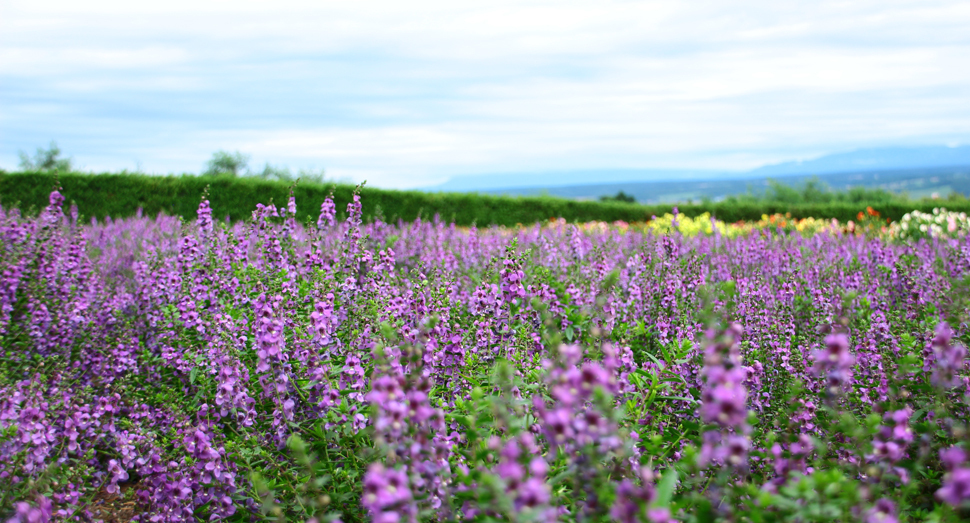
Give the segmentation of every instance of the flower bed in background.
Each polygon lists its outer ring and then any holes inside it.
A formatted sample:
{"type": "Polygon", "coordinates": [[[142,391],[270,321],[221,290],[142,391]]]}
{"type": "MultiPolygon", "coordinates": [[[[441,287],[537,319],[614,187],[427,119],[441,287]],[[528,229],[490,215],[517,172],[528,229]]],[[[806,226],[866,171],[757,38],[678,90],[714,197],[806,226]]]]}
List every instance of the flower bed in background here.
{"type": "Polygon", "coordinates": [[[891,228],[891,233],[894,237],[906,240],[935,237],[940,238],[954,238],[964,236],[970,231],[970,219],[965,212],[953,212],[943,208],[936,208],[930,213],[915,211],[905,214],[900,221],[893,224],[891,228]]]}

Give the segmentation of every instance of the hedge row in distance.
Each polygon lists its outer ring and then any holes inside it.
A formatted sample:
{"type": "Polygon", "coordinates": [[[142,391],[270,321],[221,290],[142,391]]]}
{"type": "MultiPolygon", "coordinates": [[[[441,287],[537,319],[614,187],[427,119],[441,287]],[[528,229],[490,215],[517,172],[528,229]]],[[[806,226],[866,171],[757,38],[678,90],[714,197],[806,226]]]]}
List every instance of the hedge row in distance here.
{"type": "MultiPolygon", "coordinates": [[[[205,177],[188,175],[176,176],[154,176],[135,174],[93,174],[23,172],[19,173],[0,173],[0,202],[5,208],[18,207],[27,212],[35,211],[46,205],[50,191],[58,182],[66,199],[77,204],[82,215],[96,218],[132,216],[140,207],[147,216],[161,212],[193,219],[206,186],[214,217],[236,221],[249,218],[257,203],[285,205],[291,184],[251,178],[205,177]]],[[[560,216],[570,222],[603,221],[642,221],[673,211],[671,204],[643,205],[615,202],[579,201],[548,197],[508,197],[463,193],[434,193],[365,188],[361,192],[365,220],[372,220],[379,215],[386,221],[428,219],[437,214],[443,221],[463,225],[505,225],[528,224],[560,216]]],[[[723,221],[757,220],[764,214],[791,212],[792,217],[836,218],[841,221],[852,220],[867,205],[843,203],[794,205],[719,202],[706,204],[678,205],[680,212],[691,217],[708,211],[723,221]]],[[[332,190],[338,211],[344,211],[355,187],[348,185],[297,184],[293,189],[297,200],[299,220],[315,219],[323,200],[332,190]]],[[[882,216],[894,220],[913,210],[930,211],[933,207],[942,206],[958,211],[970,211],[970,202],[933,202],[901,201],[875,206],[882,216]]]]}

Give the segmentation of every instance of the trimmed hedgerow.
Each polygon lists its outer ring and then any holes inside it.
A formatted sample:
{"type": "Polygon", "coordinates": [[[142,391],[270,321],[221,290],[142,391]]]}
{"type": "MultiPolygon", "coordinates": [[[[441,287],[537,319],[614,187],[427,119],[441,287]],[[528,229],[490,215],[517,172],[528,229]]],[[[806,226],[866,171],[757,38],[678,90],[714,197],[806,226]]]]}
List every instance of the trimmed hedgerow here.
{"type": "MultiPolygon", "coordinates": [[[[139,209],[152,216],[160,212],[192,219],[203,192],[208,188],[214,217],[236,221],[248,218],[258,202],[283,202],[289,196],[290,184],[259,179],[197,176],[153,176],[125,173],[96,175],[76,173],[61,174],[24,172],[20,173],[0,173],[0,201],[7,205],[16,205],[25,211],[42,208],[52,187],[58,182],[67,201],[73,201],[90,216],[101,219],[107,216],[117,218],[135,215],[139,209]]],[[[438,215],[442,220],[460,225],[506,225],[525,224],[561,217],[570,222],[603,221],[642,221],[671,212],[675,204],[640,205],[622,202],[577,201],[550,197],[507,197],[465,193],[440,193],[375,189],[366,187],[361,190],[364,220],[369,222],[378,217],[387,222],[406,221],[438,215]]],[[[758,220],[763,214],[790,213],[793,218],[834,218],[844,222],[855,218],[859,211],[871,205],[884,217],[894,221],[913,210],[929,212],[940,203],[902,200],[890,202],[854,203],[845,202],[797,204],[731,201],[677,205],[681,214],[693,217],[709,212],[718,219],[727,222],[758,220]]],[[[339,210],[351,199],[355,187],[345,184],[298,184],[293,189],[296,197],[305,204],[296,215],[301,222],[311,217],[310,210],[318,207],[331,191],[339,210]]],[[[970,211],[969,202],[947,202],[946,207],[954,211],[970,211]]]]}

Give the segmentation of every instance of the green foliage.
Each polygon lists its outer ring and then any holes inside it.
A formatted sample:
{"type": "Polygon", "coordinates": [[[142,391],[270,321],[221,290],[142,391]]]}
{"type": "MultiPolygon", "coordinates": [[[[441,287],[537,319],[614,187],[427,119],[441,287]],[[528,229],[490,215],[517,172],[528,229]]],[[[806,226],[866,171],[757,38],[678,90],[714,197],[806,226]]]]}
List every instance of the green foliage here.
{"type": "Polygon", "coordinates": [[[266,163],[262,170],[254,171],[247,168],[249,157],[239,152],[231,153],[224,151],[217,151],[207,165],[207,169],[201,174],[205,176],[226,176],[234,178],[238,176],[254,177],[263,180],[270,180],[289,183],[299,180],[310,183],[323,184],[325,179],[324,170],[306,169],[301,169],[295,174],[286,166],[277,166],[266,163]]]}
{"type": "Polygon", "coordinates": [[[626,194],[624,191],[620,190],[615,196],[601,196],[600,201],[608,202],[611,201],[630,203],[635,203],[636,199],[631,195],[626,194]]]}
{"type": "MultiPolygon", "coordinates": [[[[99,219],[109,216],[116,218],[134,215],[138,209],[151,216],[161,212],[194,220],[201,195],[208,185],[214,218],[236,221],[248,218],[257,203],[285,204],[292,182],[265,180],[254,177],[208,176],[151,176],[136,174],[103,174],[59,173],[56,182],[54,172],[36,171],[0,174],[0,201],[6,207],[17,205],[24,211],[46,207],[50,191],[58,182],[66,198],[99,219]]],[[[365,220],[371,221],[380,215],[384,221],[430,219],[437,215],[444,221],[464,226],[475,224],[479,226],[529,224],[559,217],[571,222],[604,221],[642,222],[672,212],[674,204],[641,205],[618,202],[577,201],[550,197],[506,197],[461,193],[433,193],[362,188],[361,193],[365,220]]],[[[722,222],[757,221],[763,214],[790,213],[792,218],[833,218],[843,221],[853,220],[868,204],[864,202],[793,203],[742,201],[738,200],[678,206],[681,215],[694,218],[708,212],[722,222]]],[[[293,190],[299,204],[297,216],[299,220],[316,219],[320,204],[333,189],[339,216],[345,216],[344,209],[352,197],[353,185],[312,183],[304,179],[293,190]]],[[[938,202],[897,200],[871,204],[883,217],[898,220],[913,210],[931,212],[938,202]]],[[[970,200],[947,203],[950,211],[970,211],[970,200]]]]}
{"type": "Polygon", "coordinates": [[[297,178],[303,182],[318,184],[325,184],[325,170],[323,169],[315,170],[317,169],[300,169],[297,174],[297,178]]]}
{"type": "Polygon", "coordinates": [[[20,161],[20,167],[25,170],[51,172],[49,171],[67,172],[71,170],[71,160],[66,158],[60,158],[61,150],[53,140],[48,149],[38,148],[33,160],[23,151],[19,151],[20,161]]]}
{"type": "Polygon", "coordinates": [[[295,178],[289,168],[273,166],[267,163],[262,170],[251,174],[263,180],[275,180],[287,182],[295,181],[295,178]]]}
{"type": "MultiPolygon", "coordinates": [[[[249,218],[257,203],[286,204],[291,183],[247,177],[211,176],[152,176],[125,174],[107,174],[96,176],[80,174],[61,174],[59,180],[64,196],[97,218],[132,216],[140,207],[147,216],[162,212],[194,220],[200,198],[206,187],[210,186],[209,196],[214,218],[236,221],[249,218]]],[[[431,193],[363,188],[361,192],[365,220],[374,220],[380,211],[385,221],[431,219],[437,214],[442,220],[463,225],[502,225],[529,224],[554,217],[562,217],[572,221],[614,220],[643,221],[650,217],[649,208],[621,203],[582,202],[548,197],[530,198],[493,197],[470,194],[431,193]]],[[[17,204],[23,210],[43,208],[55,183],[54,175],[36,172],[0,174],[0,201],[7,207],[17,204]]],[[[300,182],[293,190],[299,204],[297,218],[301,221],[317,218],[320,205],[332,189],[340,218],[344,217],[346,205],[352,198],[354,186],[300,182]]]]}
{"type": "Polygon", "coordinates": [[[879,205],[895,201],[906,200],[883,189],[878,188],[852,187],[845,191],[834,191],[824,182],[817,177],[813,177],[799,186],[794,186],[774,180],[768,180],[769,187],[762,193],[750,192],[746,194],[728,197],[726,201],[731,202],[765,204],[777,204],[794,205],[807,203],[816,204],[849,203],[859,205],[879,205]]]}

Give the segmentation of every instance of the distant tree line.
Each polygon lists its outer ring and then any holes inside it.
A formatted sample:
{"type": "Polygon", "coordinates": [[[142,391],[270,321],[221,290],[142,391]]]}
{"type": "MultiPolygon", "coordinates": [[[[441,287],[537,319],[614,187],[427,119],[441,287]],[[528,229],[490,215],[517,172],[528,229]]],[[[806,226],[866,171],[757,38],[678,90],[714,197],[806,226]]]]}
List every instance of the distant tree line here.
{"type": "Polygon", "coordinates": [[[226,177],[249,176],[267,180],[274,180],[288,182],[296,181],[298,179],[313,183],[325,183],[324,169],[317,170],[301,169],[294,174],[288,167],[279,167],[266,163],[262,170],[255,171],[248,169],[249,157],[237,151],[232,153],[219,149],[207,163],[202,175],[207,176],[226,177]]]}
{"type": "MultiPolygon", "coordinates": [[[[245,176],[274,181],[293,182],[298,179],[308,182],[321,184],[325,182],[325,170],[301,169],[295,173],[287,167],[279,167],[266,163],[262,170],[254,171],[248,168],[249,156],[237,151],[232,153],[222,150],[214,152],[211,159],[206,163],[201,175],[206,176],[235,178],[245,176]]],[[[19,166],[21,170],[35,172],[71,172],[74,167],[71,159],[62,157],[62,151],[53,140],[47,148],[37,148],[36,153],[32,157],[23,151],[19,151],[20,162],[19,166]]]]}
{"type": "Polygon", "coordinates": [[[636,203],[636,199],[631,195],[626,194],[624,191],[620,190],[616,195],[612,196],[601,196],[600,201],[608,202],[612,201],[615,202],[636,203]]]}
{"type": "MultiPolygon", "coordinates": [[[[747,193],[728,196],[723,201],[730,202],[752,204],[814,204],[853,203],[871,205],[876,205],[897,202],[914,201],[908,195],[891,192],[881,188],[869,188],[858,186],[840,190],[834,190],[829,185],[815,177],[797,185],[791,185],[782,183],[776,180],[768,180],[768,187],[762,192],[754,192],[749,189],[747,193]]],[[[960,192],[952,191],[947,196],[946,201],[964,201],[968,198],[960,192]]]]}
{"type": "MultiPolygon", "coordinates": [[[[768,180],[768,187],[761,191],[754,191],[749,188],[747,192],[724,197],[720,201],[726,204],[768,205],[835,204],[839,203],[877,205],[893,202],[905,202],[915,200],[904,194],[894,193],[881,188],[853,187],[837,191],[815,176],[800,184],[788,184],[775,180],[768,180]]],[[[621,190],[614,195],[603,195],[598,198],[603,202],[615,202],[636,203],[635,197],[621,190]]],[[[964,201],[968,197],[957,191],[952,191],[946,196],[946,201],[964,201]]],[[[709,196],[704,196],[700,198],[700,205],[710,206],[715,201],[709,196]]],[[[692,199],[685,202],[689,204],[698,203],[692,199]]]]}
{"type": "Polygon", "coordinates": [[[19,151],[20,162],[19,167],[25,171],[62,172],[69,172],[72,168],[72,161],[68,158],[61,158],[61,149],[57,146],[56,142],[52,141],[48,149],[38,148],[33,158],[23,151],[19,151]]]}
{"type": "Polygon", "coordinates": [[[810,179],[799,185],[791,185],[782,183],[776,180],[768,180],[768,186],[763,192],[757,193],[750,190],[744,194],[728,196],[725,200],[749,203],[777,203],[788,204],[811,203],[883,203],[898,200],[903,197],[880,188],[853,187],[845,190],[834,191],[829,185],[815,177],[810,179]]]}

